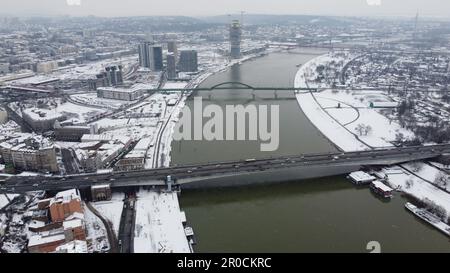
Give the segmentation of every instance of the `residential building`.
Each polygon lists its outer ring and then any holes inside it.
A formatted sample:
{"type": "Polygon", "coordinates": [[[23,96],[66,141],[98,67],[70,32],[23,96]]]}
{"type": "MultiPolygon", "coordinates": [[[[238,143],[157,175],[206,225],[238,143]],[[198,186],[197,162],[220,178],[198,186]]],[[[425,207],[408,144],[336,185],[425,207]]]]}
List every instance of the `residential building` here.
{"type": "Polygon", "coordinates": [[[241,26],[238,20],[233,20],[230,26],[229,34],[230,38],[230,57],[233,59],[239,59],[241,56],[241,37],[242,33],[241,26]]]}
{"type": "Polygon", "coordinates": [[[16,169],[26,171],[46,171],[55,173],[59,171],[56,156],[56,147],[47,140],[41,136],[36,136],[25,134],[23,134],[0,143],[0,153],[5,164],[12,164],[16,169]]]}
{"type": "Polygon", "coordinates": [[[71,215],[77,212],[79,213],[83,213],[83,209],[82,207],[80,194],[78,190],[73,189],[61,192],[60,192],[51,200],[49,208],[51,220],[54,222],[61,222],[71,215]]]}

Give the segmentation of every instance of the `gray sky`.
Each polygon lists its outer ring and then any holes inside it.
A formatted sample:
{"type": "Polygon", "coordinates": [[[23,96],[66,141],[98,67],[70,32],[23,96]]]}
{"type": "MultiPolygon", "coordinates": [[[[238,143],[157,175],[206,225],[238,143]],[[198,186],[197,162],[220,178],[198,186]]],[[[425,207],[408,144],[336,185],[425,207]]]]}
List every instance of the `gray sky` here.
{"type": "Polygon", "coordinates": [[[242,10],[248,13],[275,14],[304,14],[327,15],[398,16],[414,16],[417,11],[423,16],[433,16],[450,18],[450,0],[445,0],[0,0],[0,13],[6,13],[14,15],[34,14],[45,15],[60,15],[64,14],[75,15],[118,16],[153,15],[179,15],[194,16],[217,15],[233,13],[237,13],[242,10]],[[76,3],[81,1],[80,5],[68,5],[69,2],[76,3]],[[368,2],[375,3],[370,6],[368,2]]]}

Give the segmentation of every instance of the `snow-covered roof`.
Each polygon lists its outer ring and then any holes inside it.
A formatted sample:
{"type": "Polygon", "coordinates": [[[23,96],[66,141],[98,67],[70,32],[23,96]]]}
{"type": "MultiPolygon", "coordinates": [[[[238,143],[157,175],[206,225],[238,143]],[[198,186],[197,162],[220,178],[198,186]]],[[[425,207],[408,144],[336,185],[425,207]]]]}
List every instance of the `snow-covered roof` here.
{"type": "Polygon", "coordinates": [[[369,182],[375,180],[376,178],[371,175],[368,174],[362,171],[358,171],[349,174],[349,177],[356,182],[369,182]]]}
{"type": "Polygon", "coordinates": [[[84,214],[79,212],[75,212],[73,213],[67,217],[66,216],[66,221],[73,220],[73,219],[77,219],[84,220],[84,214]]]}
{"type": "Polygon", "coordinates": [[[69,242],[56,248],[56,252],[73,253],[87,253],[87,241],[75,240],[71,242],[69,242]]]}
{"type": "Polygon", "coordinates": [[[58,119],[63,117],[64,116],[55,109],[50,109],[52,110],[47,109],[29,108],[23,110],[23,113],[28,115],[28,116],[34,120],[51,120],[58,119]]]}
{"type": "Polygon", "coordinates": [[[373,181],[372,184],[377,188],[383,191],[384,192],[389,192],[394,190],[380,181],[376,180],[377,181],[373,181]]]}
{"type": "Polygon", "coordinates": [[[70,229],[79,227],[83,227],[83,223],[81,219],[70,219],[72,220],[67,220],[63,222],[63,227],[66,231],[66,229],[70,229]]]}
{"type": "Polygon", "coordinates": [[[63,232],[59,234],[47,236],[38,235],[34,235],[29,238],[28,247],[41,245],[53,242],[62,241],[60,240],[65,240],[65,236],[63,232]]]}
{"type": "Polygon", "coordinates": [[[69,202],[74,199],[76,199],[81,200],[79,192],[77,189],[70,189],[72,190],[68,190],[57,193],[55,197],[52,201],[51,203],[56,202],[62,201],[63,202],[69,202]]]}
{"type": "Polygon", "coordinates": [[[41,221],[34,220],[30,222],[28,226],[30,228],[39,228],[45,226],[45,222],[41,221]]]}

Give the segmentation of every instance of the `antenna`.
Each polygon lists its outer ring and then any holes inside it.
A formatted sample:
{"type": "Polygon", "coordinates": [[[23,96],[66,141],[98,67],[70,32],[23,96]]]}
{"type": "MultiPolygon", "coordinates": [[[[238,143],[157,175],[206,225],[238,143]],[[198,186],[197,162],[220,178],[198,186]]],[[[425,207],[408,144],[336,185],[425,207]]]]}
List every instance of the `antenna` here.
{"type": "Polygon", "coordinates": [[[413,37],[414,41],[416,39],[417,31],[419,16],[419,12],[418,9],[415,17],[414,30],[413,37]]]}

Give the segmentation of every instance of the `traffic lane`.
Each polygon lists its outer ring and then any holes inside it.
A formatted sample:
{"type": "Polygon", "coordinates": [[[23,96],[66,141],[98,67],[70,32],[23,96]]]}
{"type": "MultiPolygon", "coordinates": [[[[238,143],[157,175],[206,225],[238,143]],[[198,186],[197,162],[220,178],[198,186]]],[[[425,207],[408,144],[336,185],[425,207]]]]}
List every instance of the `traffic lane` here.
{"type": "MultiPolygon", "coordinates": [[[[297,161],[293,160],[289,162],[285,161],[290,159],[287,156],[284,160],[280,159],[261,160],[252,163],[239,161],[241,163],[211,164],[205,167],[200,166],[189,169],[189,167],[179,167],[174,169],[168,168],[151,170],[154,176],[157,176],[152,178],[163,180],[165,175],[174,174],[186,176],[184,173],[187,169],[191,173],[196,172],[195,176],[206,175],[212,171],[221,173],[228,172],[232,169],[240,169],[240,171],[257,171],[262,169],[279,168],[284,168],[288,165],[297,165],[297,161]]],[[[52,182],[44,182],[46,185],[39,185],[39,187],[31,188],[27,185],[26,188],[32,190],[44,190],[55,185],[55,187],[69,186],[74,186],[87,187],[94,184],[107,182],[112,180],[107,178],[115,177],[114,180],[118,178],[113,174],[105,174],[102,178],[97,175],[79,176],[71,177],[71,179],[62,178],[44,178],[48,180],[52,179],[52,182]],[[61,185],[61,180],[67,180],[67,185],[61,185]],[[72,178],[84,179],[80,181],[72,178]]],[[[406,157],[417,154],[406,151],[406,152],[399,154],[398,151],[392,154],[392,150],[386,150],[367,154],[364,156],[350,157],[344,153],[330,161],[329,156],[314,159],[309,162],[305,160],[301,160],[298,164],[330,164],[337,161],[368,160],[379,157],[384,157],[379,160],[386,160],[390,158],[406,157]]],[[[141,171],[138,173],[128,173],[125,177],[129,179],[139,178],[143,175],[148,175],[148,171],[141,171]]],[[[438,154],[428,152],[428,153],[421,152],[422,156],[437,156],[438,154]]],[[[26,180],[36,180],[41,179],[41,177],[28,177],[26,180]]],[[[435,147],[427,147],[420,150],[433,151],[435,147]]],[[[14,185],[19,186],[23,184],[25,180],[20,180],[14,185]]],[[[448,149],[443,149],[440,151],[445,151],[448,149]]]]}
{"type": "MultiPolygon", "coordinates": [[[[299,161],[287,159],[285,160],[277,159],[248,163],[248,162],[221,164],[217,164],[213,166],[187,168],[187,167],[171,169],[157,169],[146,171],[142,171],[138,173],[131,172],[126,175],[122,174],[117,175],[112,174],[102,177],[95,175],[84,176],[77,179],[73,177],[69,179],[67,178],[62,178],[65,181],[72,183],[78,183],[83,184],[83,179],[87,184],[98,183],[112,182],[116,179],[139,178],[145,175],[161,176],[173,174],[178,174],[186,172],[191,173],[199,173],[213,171],[226,171],[235,168],[256,168],[269,165],[274,166],[280,165],[282,166],[286,165],[305,164],[319,163],[340,161],[365,160],[370,160],[379,157],[380,160],[393,158],[408,157],[415,154],[407,153],[400,154],[396,153],[397,154],[383,154],[352,157],[342,156],[334,158],[330,160],[328,157],[322,158],[315,158],[310,162],[305,159],[299,161]]],[[[54,179],[46,183],[60,183],[61,178],[52,178],[54,179]]],[[[429,153],[421,153],[421,156],[436,156],[439,154],[429,153]]],[[[15,185],[20,185],[26,182],[26,180],[19,180],[15,185]]],[[[35,181],[38,178],[34,178],[35,181]]]]}

